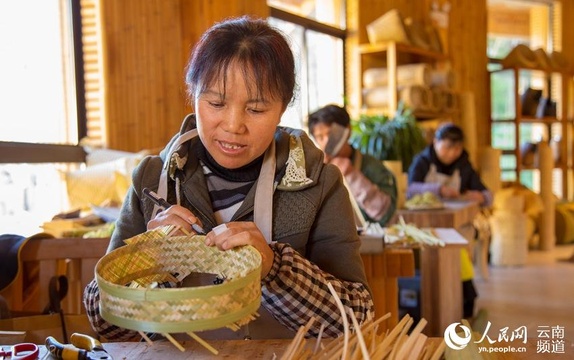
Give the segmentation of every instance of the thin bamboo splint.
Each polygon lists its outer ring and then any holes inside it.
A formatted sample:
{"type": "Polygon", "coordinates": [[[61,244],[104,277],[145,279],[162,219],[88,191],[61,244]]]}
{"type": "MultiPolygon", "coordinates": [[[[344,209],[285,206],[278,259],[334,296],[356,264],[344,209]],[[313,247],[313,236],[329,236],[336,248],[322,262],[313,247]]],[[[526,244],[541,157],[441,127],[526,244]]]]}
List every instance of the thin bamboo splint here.
{"type": "Polygon", "coordinates": [[[355,331],[351,333],[349,327],[346,311],[332,286],[328,283],[331,293],[335,298],[344,321],[345,330],[344,335],[329,342],[327,347],[323,345],[319,336],[315,345],[311,348],[304,337],[306,333],[316,319],[312,317],[307,324],[301,327],[293,340],[279,360],[311,360],[338,359],[347,360],[360,359],[417,360],[439,360],[445,351],[444,340],[433,350],[426,345],[427,336],[421,333],[428,322],[422,318],[411,332],[407,334],[413,323],[413,319],[407,314],[401,320],[392,330],[381,334],[378,331],[378,324],[389,317],[389,314],[374,321],[370,319],[359,325],[352,311],[347,310],[355,331]]]}

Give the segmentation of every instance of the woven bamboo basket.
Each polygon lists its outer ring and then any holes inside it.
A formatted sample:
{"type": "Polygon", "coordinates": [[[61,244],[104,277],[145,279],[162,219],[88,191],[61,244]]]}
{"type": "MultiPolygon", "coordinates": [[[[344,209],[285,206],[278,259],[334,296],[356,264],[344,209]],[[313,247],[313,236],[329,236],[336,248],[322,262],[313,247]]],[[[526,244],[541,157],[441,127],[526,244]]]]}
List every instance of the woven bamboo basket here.
{"type": "Polygon", "coordinates": [[[100,306],[101,316],[110,323],[124,328],[146,332],[175,333],[200,331],[228,327],[235,330],[252,320],[260,305],[261,291],[260,281],[261,257],[258,251],[249,245],[225,251],[204,245],[204,236],[195,235],[170,237],[160,229],[147,232],[126,241],[127,245],[119,248],[105,255],[96,265],[96,278],[100,291],[100,306]],[[168,288],[156,287],[159,282],[181,282],[185,277],[194,272],[216,274],[225,281],[221,283],[207,286],[168,288]]]}

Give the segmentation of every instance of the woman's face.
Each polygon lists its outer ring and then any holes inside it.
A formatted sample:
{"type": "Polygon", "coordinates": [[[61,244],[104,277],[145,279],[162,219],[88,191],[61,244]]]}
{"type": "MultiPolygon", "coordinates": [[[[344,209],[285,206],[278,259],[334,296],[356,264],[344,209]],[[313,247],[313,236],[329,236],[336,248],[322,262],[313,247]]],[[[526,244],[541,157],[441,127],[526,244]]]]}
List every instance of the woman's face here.
{"type": "MultiPolygon", "coordinates": [[[[229,169],[236,169],[248,164],[263,154],[273,139],[276,128],[284,111],[283,103],[279,100],[268,98],[264,99],[256,98],[257,94],[249,94],[243,74],[243,69],[233,62],[228,69],[226,83],[225,99],[223,95],[223,81],[216,82],[206,89],[206,91],[197,95],[194,100],[198,133],[206,149],[219,165],[229,169]]],[[[254,83],[251,88],[255,88],[254,83]]]]}
{"type": "Polygon", "coordinates": [[[326,146],[328,142],[330,133],[331,131],[331,126],[323,123],[318,123],[314,126],[313,130],[312,135],[317,145],[321,150],[325,151],[326,146]]]}
{"type": "Polygon", "coordinates": [[[440,140],[434,139],[434,149],[436,154],[438,158],[442,163],[446,165],[450,165],[460,157],[463,151],[463,144],[460,142],[453,142],[449,140],[440,140]]]}

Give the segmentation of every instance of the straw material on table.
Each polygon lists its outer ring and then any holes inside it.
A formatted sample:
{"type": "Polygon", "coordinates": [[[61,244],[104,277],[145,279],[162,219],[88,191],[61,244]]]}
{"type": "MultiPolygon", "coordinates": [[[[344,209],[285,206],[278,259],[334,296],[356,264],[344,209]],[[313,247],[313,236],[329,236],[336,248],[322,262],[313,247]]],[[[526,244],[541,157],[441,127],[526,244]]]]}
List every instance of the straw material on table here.
{"type": "Polygon", "coordinates": [[[228,327],[235,329],[251,320],[259,307],[261,295],[260,278],[261,258],[259,252],[251,246],[246,246],[224,251],[204,245],[204,236],[195,235],[170,237],[163,230],[152,230],[126,241],[127,245],[106,254],[96,265],[96,279],[100,289],[101,301],[100,306],[102,318],[114,324],[132,330],[166,333],[189,332],[228,327]],[[216,285],[180,288],[156,288],[157,284],[166,281],[179,282],[193,272],[218,274],[225,282],[216,285]]]}

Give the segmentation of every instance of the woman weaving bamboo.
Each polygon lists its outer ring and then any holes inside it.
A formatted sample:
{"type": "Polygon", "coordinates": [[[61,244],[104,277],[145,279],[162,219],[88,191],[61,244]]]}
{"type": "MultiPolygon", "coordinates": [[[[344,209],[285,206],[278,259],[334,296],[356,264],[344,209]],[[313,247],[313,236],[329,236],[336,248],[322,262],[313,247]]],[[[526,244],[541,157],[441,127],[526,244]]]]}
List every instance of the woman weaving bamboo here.
{"type": "MultiPolygon", "coordinates": [[[[261,283],[262,293],[260,317],[249,324],[249,336],[253,338],[289,338],[312,317],[319,319],[306,336],[319,336],[321,324],[325,326],[323,336],[335,337],[343,332],[343,322],[327,283],[332,284],[343,304],[362,322],[373,315],[373,304],[359,253],[359,240],[355,227],[351,205],[339,171],[334,165],[323,165],[323,154],[313,144],[303,131],[278,126],[282,115],[293,98],[295,83],[294,57],[285,38],[263,20],[244,17],[218,23],[206,32],[194,49],[187,69],[186,82],[195,113],[186,117],[179,132],[160,155],[147,157],[133,173],[133,185],[127,196],[107,252],[124,245],[123,240],[164,225],[178,225],[182,232],[194,233],[198,225],[207,231],[204,243],[225,250],[244,245],[252,245],[260,252],[262,259],[261,283]],[[175,205],[160,211],[142,192],[147,186],[175,205]],[[210,231],[220,224],[227,224],[223,232],[210,231]]],[[[138,332],[120,328],[107,322],[99,314],[99,287],[93,280],[84,292],[84,303],[93,328],[108,340],[127,340],[138,336],[138,332]]],[[[202,334],[207,338],[243,338],[246,333],[220,329],[213,336],[202,334]]]]}

